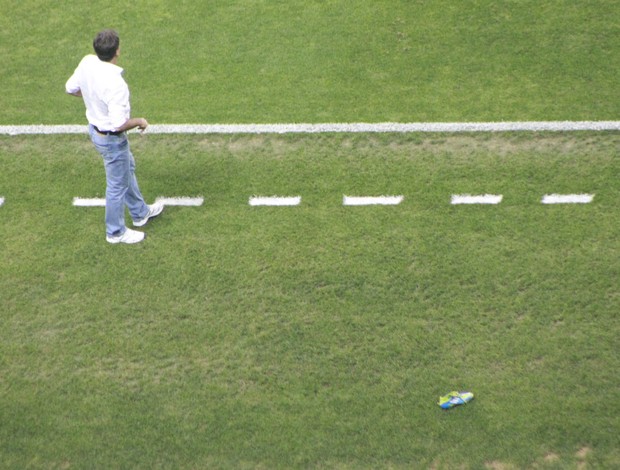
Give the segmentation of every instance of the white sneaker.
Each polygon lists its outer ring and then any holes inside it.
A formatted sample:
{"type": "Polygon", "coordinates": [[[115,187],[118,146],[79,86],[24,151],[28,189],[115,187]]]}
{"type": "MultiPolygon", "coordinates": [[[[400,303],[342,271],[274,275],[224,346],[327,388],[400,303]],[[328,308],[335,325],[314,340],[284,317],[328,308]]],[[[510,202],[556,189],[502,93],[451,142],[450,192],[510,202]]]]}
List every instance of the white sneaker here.
{"type": "Polygon", "coordinates": [[[162,212],[164,208],[164,204],[161,202],[156,202],[152,205],[148,206],[149,210],[146,216],[142,219],[135,221],[134,219],[133,224],[134,226],[139,227],[143,226],[147,223],[149,219],[158,216],[162,212]]]}
{"type": "Polygon", "coordinates": [[[107,242],[114,244],[121,243],[132,244],[137,243],[142,241],[146,238],[146,234],[142,232],[137,231],[127,228],[125,232],[121,235],[117,236],[106,236],[107,242]]]}

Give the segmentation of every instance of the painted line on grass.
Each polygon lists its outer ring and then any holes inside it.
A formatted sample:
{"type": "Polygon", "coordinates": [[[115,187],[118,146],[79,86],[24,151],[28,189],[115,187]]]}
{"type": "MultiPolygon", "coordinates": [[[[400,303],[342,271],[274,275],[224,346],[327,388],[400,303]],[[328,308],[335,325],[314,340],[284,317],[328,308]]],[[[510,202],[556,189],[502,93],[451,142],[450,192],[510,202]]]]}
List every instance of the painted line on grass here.
{"type": "Polygon", "coordinates": [[[355,206],[378,205],[398,205],[404,200],[404,196],[389,196],[367,197],[353,197],[344,195],[343,198],[343,206],[355,206]]]}
{"type": "Polygon", "coordinates": [[[452,205],[467,204],[499,204],[502,200],[504,195],[493,195],[489,194],[481,195],[470,195],[465,194],[461,195],[452,195],[451,202],[452,205]]]}
{"type": "MultiPolygon", "coordinates": [[[[162,202],[166,206],[199,206],[203,204],[205,198],[199,197],[192,198],[190,197],[158,197],[155,202],[162,202]]],[[[106,207],[105,198],[83,198],[75,197],[73,200],[73,205],[79,207],[106,207]]]]}
{"type": "MultiPolygon", "coordinates": [[[[404,196],[372,196],[355,197],[344,195],[343,200],[343,206],[391,205],[398,205],[404,200],[404,196]]],[[[503,195],[486,194],[482,195],[455,194],[451,196],[451,205],[458,205],[477,204],[498,205],[503,199],[503,195]]],[[[541,200],[541,204],[586,204],[593,202],[594,194],[547,194],[541,200]]],[[[301,196],[288,197],[276,196],[269,197],[250,197],[249,206],[298,206],[301,202],[301,196]]],[[[156,202],[162,202],[167,206],[201,206],[204,202],[204,197],[157,197],[156,202]]],[[[86,198],[74,197],[72,206],[81,207],[105,207],[105,198],[86,198]]],[[[0,207],[4,204],[5,198],[0,196],[0,207]]]]}
{"type": "Polygon", "coordinates": [[[543,196],[542,200],[542,204],[584,204],[591,203],[594,197],[594,194],[549,194],[543,196]]]}
{"type": "Polygon", "coordinates": [[[269,197],[250,197],[249,202],[249,206],[298,206],[301,202],[301,196],[290,197],[273,196],[269,197]]]}
{"type": "MultiPolygon", "coordinates": [[[[437,122],[403,123],[388,122],[380,123],[313,123],[235,124],[154,124],[149,126],[146,133],[157,134],[275,134],[298,133],[306,134],[321,133],[389,133],[438,132],[448,133],[469,132],[511,132],[534,131],[589,131],[620,130],[620,121],[514,121],[510,122],[437,122]]],[[[88,128],[84,125],[1,125],[0,135],[47,134],[88,134],[88,128]]]]}
{"type": "Polygon", "coordinates": [[[162,202],[166,206],[201,206],[204,202],[204,197],[158,197],[155,202],[162,202]]]}
{"type": "Polygon", "coordinates": [[[80,207],[105,207],[105,198],[84,198],[74,197],[73,200],[73,206],[80,207]]]}

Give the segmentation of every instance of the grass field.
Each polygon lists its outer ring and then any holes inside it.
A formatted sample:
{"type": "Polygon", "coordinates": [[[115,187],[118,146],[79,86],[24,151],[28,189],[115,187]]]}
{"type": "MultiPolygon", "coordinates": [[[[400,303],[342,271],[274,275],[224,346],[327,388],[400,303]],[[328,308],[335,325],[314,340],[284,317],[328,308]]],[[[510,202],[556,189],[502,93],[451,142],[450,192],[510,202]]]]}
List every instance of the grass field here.
{"type": "Polygon", "coordinates": [[[618,238],[617,133],[585,134],[438,136],[153,136],[133,139],[146,197],[202,194],[206,204],[199,208],[170,208],[146,230],[150,237],[142,246],[114,247],[104,243],[103,210],[71,207],[72,196],[102,196],[101,165],[84,137],[6,137],[1,140],[2,187],[7,200],[1,208],[2,359],[1,454],[6,467],[202,467],[231,468],[464,466],[573,467],[582,462],[609,468],[618,463],[617,416],[608,409],[617,393],[618,238]],[[342,207],[342,194],[404,194],[406,199],[397,207],[342,207]],[[478,398],[466,408],[445,412],[435,405],[438,396],[454,388],[472,389],[478,398]],[[451,193],[503,193],[505,201],[494,207],[450,206],[451,193]],[[596,200],[589,205],[543,206],[539,198],[549,192],[593,192],[596,200]],[[249,195],[302,194],[302,205],[292,208],[251,208],[249,195]]]}
{"type": "MultiPolygon", "coordinates": [[[[171,207],[146,227],[147,241],[134,247],[105,244],[103,209],[72,207],[73,197],[104,197],[103,167],[86,136],[0,136],[0,346],[0,468],[490,468],[619,468],[617,402],[620,398],[618,374],[620,136],[618,132],[524,133],[450,134],[188,135],[131,135],[142,191],[150,202],[157,197],[203,196],[202,207],[171,207]],[[343,196],[404,195],[402,204],[391,207],[343,207],[343,196]],[[474,391],[473,403],[447,412],[436,406],[438,396],[456,388],[474,391]],[[503,194],[497,206],[452,206],[452,194],[503,194]],[[591,204],[543,206],[543,194],[594,193],[591,204]],[[250,207],[248,199],[253,196],[302,196],[298,207],[250,207]]],[[[0,51],[3,57],[0,124],[85,124],[82,102],[64,95],[64,84],[100,28],[111,26],[122,32],[122,58],[135,112],[155,123],[218,123],[551,120],[618,120],[620,108],[617,92],[620,38],[615,1],[432,2],[244,1],[61,2],[0,0],[0,51]]]]}
{"type": "Polygon", "coordinates": [[[23,0],[18,3],[0,0],[0,6],[6,13],[0,17],[0,52],[8,65],[0,69],[3,92],[0,124],[75,123],[84,121],[80,102],[64,97],[64,84],[82,56],[90,52],[94,33],[105,27],[118,28],[122,39],[122,64],[131,88],[133,109],[156,123],[289,122],[589,120],[617,119],[620,111],[617,92],[620,40],[617,0],[496,2],[485,0],[419,2],[410,0],[368,1],[317,1],[239,0],[224,2],[187,0],[174,3],[153,0],[131,3],[111,1],[103,5],[81,0],[52,3],[39,0],[23,0]]]}

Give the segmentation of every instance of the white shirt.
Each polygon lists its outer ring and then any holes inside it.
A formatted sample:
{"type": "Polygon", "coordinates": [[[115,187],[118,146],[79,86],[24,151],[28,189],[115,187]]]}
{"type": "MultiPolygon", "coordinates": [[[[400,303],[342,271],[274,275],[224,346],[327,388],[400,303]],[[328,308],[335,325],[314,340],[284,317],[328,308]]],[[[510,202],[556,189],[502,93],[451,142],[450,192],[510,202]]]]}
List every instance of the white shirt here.
{"type": "Polygon", "coordinates": [[[66,83],[66,89],[67,93],[81,92],[86,108],[86,115],[88,122],[102,131],[115,131],[129,119],[130,115],[129,89],[122,76],[123,72],[122,68],[110,62],[101,61],[96,55],[86,55],[66,83]]]}

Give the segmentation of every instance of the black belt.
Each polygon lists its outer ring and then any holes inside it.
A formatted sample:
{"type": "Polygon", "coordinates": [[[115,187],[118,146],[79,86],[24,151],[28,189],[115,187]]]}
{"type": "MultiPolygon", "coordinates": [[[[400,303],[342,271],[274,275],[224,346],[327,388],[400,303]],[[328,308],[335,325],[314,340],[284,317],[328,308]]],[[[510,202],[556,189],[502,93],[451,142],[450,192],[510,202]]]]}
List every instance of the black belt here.
{"type": "Polygon", "coordinates": [[[96,126],[93,125],[94,130],[100,134],[107,135],[112,135],[116,136],[120,135],[124,133],[124,131],[103,131],[99,130],[96,126]]]}

